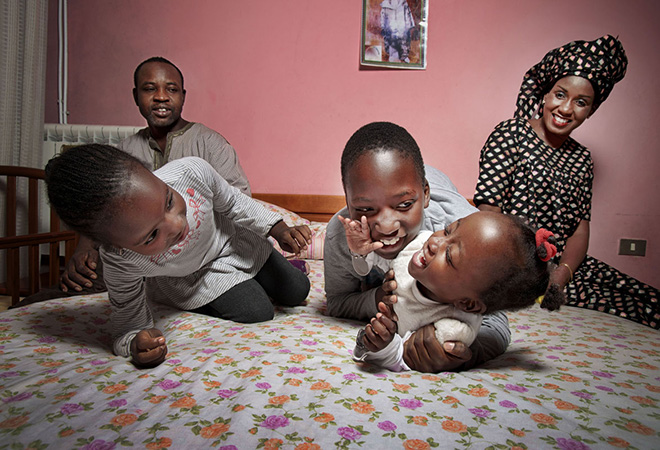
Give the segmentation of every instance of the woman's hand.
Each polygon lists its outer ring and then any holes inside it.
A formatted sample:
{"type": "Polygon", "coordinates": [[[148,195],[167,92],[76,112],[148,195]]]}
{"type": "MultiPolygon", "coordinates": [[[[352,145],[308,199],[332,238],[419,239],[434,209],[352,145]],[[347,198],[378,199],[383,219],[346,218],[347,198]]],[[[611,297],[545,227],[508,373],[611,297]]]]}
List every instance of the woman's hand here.
{"type": "Polygon", "coordinates": [[[338,218],[344,227],[348,246],[350,251],[355,254],[365,256],[372,252],[381,248],[384,244],[381,241],[373,242],[370,235],[370,229],[367,221],[366,216],[362,216],[360,221],[355,220],[338,216],[338,218]]]}
{"type": "Polygon", "coordinates": [[[435,328],[433,324],[429,324],[419,329],[411,335],[409,339],[404,342],[404,362],[412,369],[420,372],[431,373],[437,373],[445,371],[452,371],[458,368],[472,357],[472,352],[464,343],[448,341],[441,345],[435,335],[435,328]]]}
{"type": "Polygon", "coordinates": [[[133,339],[131,343],[131,353],[133,362],[137,367],[142,368],[155,367],[164,361],[168,351],[165,338],[160,330],[154,328],[139,331],[133,339]]]}
{"type": "Polygon", "coordinates": [[[565,248],[562,254],[559,265],[555,268],[551,274],[550,284],[557,284],[562,290],[571,280],[572,276],[584,259],[587,253],[588,249],[590,233],[590,222],[586,220],[581,220],[572,236],[567,239],[565,248]],[[567,268],[564,264],[569,265],[567,268]]]}
{"type": "Polygon", "coordinates": [[[273,226],[269,233],[269,235],[275,238],[279,244],[281,248],[287,252],[292,253],[298,256],[303,249],[304,251],[311,242],[312,233],[307,225],[301,225],[290,227],[282,220],[273,226]]]}

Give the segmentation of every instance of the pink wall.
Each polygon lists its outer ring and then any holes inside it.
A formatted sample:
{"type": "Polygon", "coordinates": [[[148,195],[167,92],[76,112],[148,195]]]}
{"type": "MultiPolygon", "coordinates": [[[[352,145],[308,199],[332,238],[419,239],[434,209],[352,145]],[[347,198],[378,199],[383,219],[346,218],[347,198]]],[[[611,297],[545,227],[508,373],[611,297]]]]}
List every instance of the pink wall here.
{"type": "MultiPolygon", "coordinates": [[[[321,193],[342,194],[338,165],[345,140],[360,126],[373,120],[389,120],[403,125],[417,138],[427,162],[445,171],[465,196],[472,196],[477,175],[479,150],[495,124],[511,116],[522,75],[550,49],[574,39],[593,39],[607,33],[620,36],[630,60],[628,73],[602,108],[574,136],[592,150],[596,166],[590,253],[656,286],[660,285],[660,240],[653,237],[660,211],[658,174],[660,130],[652,113],[660,96],[660,63],[656,46],[660,39],[660,2],[653,0],[553,0],[450,0],[431,2],[429,13],[428,68],[423,71],[359,69],[359,48],[362,2],[355,0],[312,2],[306,0],[270,1],[109,1],[69,0],[69,123],[140,125],[144,123],[131,99],[133,68],[148,56],[161,55],[173,60],[183,71],[188,95],[183,117],[200,121],[224,134],[236,148],[255,192],[321,193]],[[620,237],[648,239],[646,258],[616,255],[620,237]]],[[[52,69],[49,73],[46,122],[57,121],[52,69]]],[[[56,67],[56,42],[50,42],[50,68],[56,67]]],[[[51,14],[56,14],[57,1],[51,0],[51,14]]]]}

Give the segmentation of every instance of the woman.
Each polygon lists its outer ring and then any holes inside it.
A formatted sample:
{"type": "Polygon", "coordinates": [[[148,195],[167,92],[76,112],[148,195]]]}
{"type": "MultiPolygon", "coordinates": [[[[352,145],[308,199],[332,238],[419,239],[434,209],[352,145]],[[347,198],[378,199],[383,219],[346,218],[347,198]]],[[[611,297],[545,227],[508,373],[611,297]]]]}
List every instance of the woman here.
{"type": "Polygon", "coordinates": [[[658,290],[622,273],[602,262],[587,255],[592,192],[593,164],[589,151],[569,136],[606,100],[614,85],[624,77],[628,60],[620,42],[609,34],[593,41],[574,41],[551,51],[525,74],[518,98],[515,118],[500,123],[491,134],[481,152],[479,177],[474,200],[479,209],[526,216],[535,226],[552,230],[558,239],[558,253],[554,260],[557,266],[551,277],[551,282],[566,290],[569,305],[603,311],[633,320],[657,329],[660,325],[658,290]]]}

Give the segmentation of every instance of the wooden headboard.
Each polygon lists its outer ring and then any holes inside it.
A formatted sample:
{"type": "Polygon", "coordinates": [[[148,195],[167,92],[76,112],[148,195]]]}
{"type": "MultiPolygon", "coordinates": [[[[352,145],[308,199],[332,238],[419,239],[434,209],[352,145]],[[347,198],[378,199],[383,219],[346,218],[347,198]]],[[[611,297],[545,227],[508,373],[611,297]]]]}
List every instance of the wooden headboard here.
{"type": "MultiPolygon", "coordinates": [[[[306,219],[321,222],[328,222],[332,216],[346,206],[345,197],[340,195],[320,195],[253,193],[253,198],[280,206],[298,214],[306,219]]],[[[466,200],[473,206],[475,206],[471,197],[466,200]]]]}
{"type": "Polygon", "coordinates": [[[321,222],[328,222],[333,215],[346,206],[345,197],[340,195],[318,195],[296,194],[281,194],[259,193],[253,193],[253,198],[280,206],[298,214],[303,217],[309,220],[321,222]]]}

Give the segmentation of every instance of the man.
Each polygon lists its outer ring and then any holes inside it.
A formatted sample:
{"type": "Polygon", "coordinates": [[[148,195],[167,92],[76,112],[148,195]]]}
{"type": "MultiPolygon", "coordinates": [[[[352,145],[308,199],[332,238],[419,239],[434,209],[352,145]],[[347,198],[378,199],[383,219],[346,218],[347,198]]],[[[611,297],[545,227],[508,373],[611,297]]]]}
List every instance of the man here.
{"type": "MultiPolygon", "coordinates": [[[[139,64],[134,73],[133,98],[148,126],[137,133],[124,139],[118,147],[139,159],[151,170],[155,170],[172,160],[187,156],[201,157],[211,164],[224,179],[247,195],[251,195],[249,183],[239,161],[235,150],[222,135],[199,123],[188,122],[181,116],[186,94],[182,72],[173,64],[163,57],[152,57],[139,64]]],[[[97,245],[84,236],[80,236],[79,245],[60,278],[60,289],[67,294],[71,290],[81,294],[84,289],[89,289],[95,293],[106,289],[100,276],[100,264],[97,245]]]]}
{"type": "Polygon", "coordinates": [[[135,156],[154,171],[169,161],[186,156],[196,156],[207,160],[223,178],[246,194],[250,196],[250,187],[246,176],[239,162],[236,152],[223,136],[199,123],[191,123],[181,117],[186,93],[184,87],[183,76],[178,68],[166,59],[159,57],[153,57],[140,64],[135,70],[133,96],[142,116],[146,119],[148,127],[125,139],[119,144],[119,148],[135,156]]]}

